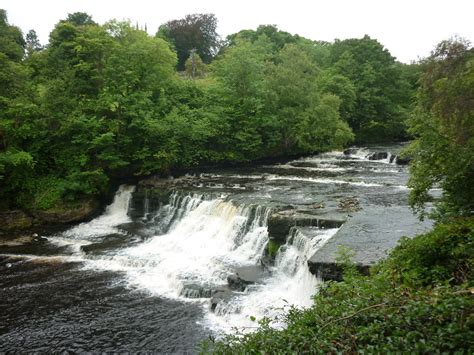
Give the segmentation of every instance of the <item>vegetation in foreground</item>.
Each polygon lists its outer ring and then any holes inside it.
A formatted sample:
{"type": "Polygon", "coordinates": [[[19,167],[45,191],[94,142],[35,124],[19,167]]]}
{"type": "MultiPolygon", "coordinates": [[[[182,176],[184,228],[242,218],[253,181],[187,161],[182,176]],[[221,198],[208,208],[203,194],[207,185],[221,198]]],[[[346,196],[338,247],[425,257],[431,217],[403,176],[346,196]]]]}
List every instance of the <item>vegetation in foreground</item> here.
{"type": "Polygon", "coordinates": [[[239,332],[216,342],[208,341],[202,345],[202,352],[213,352],[222,354],[293,353],[396,353],[404,352],[417,353],[473,353],[474,346],[474,218],[460,218],[445,224],[440,224],[432,231],[414,238],[402,240],[399,246],[393,250],[389,258],[372,268],[370,277],[359,275],[353,266],[347,263],[343,282],[326,282],[315,297],[313,307],[304,310],[292,308],[282,317],[287,326],[285,330],[279,330],[272,328],[272,320],[264,319],[259,321],[260,328],[254,333],[239,332]]]}

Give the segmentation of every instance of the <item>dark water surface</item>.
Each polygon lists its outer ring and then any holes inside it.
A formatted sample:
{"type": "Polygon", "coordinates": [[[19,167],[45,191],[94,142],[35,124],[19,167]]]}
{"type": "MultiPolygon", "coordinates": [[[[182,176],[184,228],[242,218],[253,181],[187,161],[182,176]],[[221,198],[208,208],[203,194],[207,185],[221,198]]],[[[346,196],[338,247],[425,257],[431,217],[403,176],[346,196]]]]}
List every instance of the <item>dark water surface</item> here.
{"type": "Polygon", "coordinates": [[[28,259],[2,256],[0,262],[0,348],[2,352],[25,350],[43,352],[62,352],[66,351],[83,352],[115,351],[126,352],[149,351],[172,352],[181,352],[192,351],[200,340],[206,336],[205,331],[194,323],[202,317],[202,308],[195,304],[152,296],[145,292],[135,291],[120,284],[121,277],[117,273],[105,271],[86,271],[81,268],[81,263],[64,261],[60,258],[50,257],[28,259]]]}

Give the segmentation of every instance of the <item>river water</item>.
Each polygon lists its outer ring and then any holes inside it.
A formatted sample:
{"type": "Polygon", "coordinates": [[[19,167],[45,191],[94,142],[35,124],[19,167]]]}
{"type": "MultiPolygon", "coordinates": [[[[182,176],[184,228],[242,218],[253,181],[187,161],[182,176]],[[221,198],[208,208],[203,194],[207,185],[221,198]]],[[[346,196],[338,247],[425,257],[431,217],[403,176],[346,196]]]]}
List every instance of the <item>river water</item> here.
{"type": "MultiPolygon", "coordinates": [[[[354,149],[346,153],[334,152],[300,159],[281,164],[233,169],[218,169],[184,177],[183,183],[170,184],[166,198],[154,199],[152,188],[121,185],[113,200],[100,217],[60,232],[42,234],[41,238],[25,243],[5,243],[0,245],[0,351],[7,351],[127,351],[193,352],[200,341],[208,337],[232,331],[233,327],[251,331],[263,316],[275,317],[291,305],[309,306],[320,281],[308,271],[307,260],[337,233],[338,228],[291,228],[285,245],[281,246],[272,263],[268,262],[268,218],[274,211],[289,208],[296,211],[345,214],[341,209],[341,201],[356,198],[362,211],[396,206],[407,213],[407,167],[395,164],[395,157],[401,146],[354,149]],[[234,274],[249,282],[228,287],[234,274]],[[374,152],[390,151],[372,160],[374,152]]],[[[274,326],[285,326],[275,321],[274,326]]]]}

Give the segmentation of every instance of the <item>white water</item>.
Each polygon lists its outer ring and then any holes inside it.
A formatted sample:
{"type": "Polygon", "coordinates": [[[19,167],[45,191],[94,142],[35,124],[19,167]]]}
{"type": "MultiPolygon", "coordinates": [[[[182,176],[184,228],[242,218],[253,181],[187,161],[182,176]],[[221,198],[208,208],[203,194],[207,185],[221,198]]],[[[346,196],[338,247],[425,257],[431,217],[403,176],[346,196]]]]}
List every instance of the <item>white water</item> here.
{"type": "Polygon", "coordinates": [[[278,318],[290,305],[301,307],[308,307],[312,305],[311,296],[315,294],[320,281],[310,273],[306,261],[335,234],[338,229],[316,230],[317,234],[311,239],[296,229],[292,229],[290,238],[285,246],[281,247],[276,257],[275,265],[272,271],[272,277],[264,280],[263,284],[250,287],[251,291],[238,296],[229,303],[218,304],[214,314],[210,313],[208,317],[208,323],[217,328],[231,331],[233,327],[251,330],[258,324],[251,319],[261,320],[264,316],[274,319],[273,326],[280,327],[284,325],[278,318]]]}
{"type": "Polygon", "coordinates": [[[110,234],[117,232],[116,226],[120,224],[126,223],[131,221],[128,215],[128,210],[131,197],[135,187],[133,186],[121,185],[115,195],[113,202],[108,206],[103,214],[89,222],[82,223],[70,229],[63,234],[66,236],[71,237],[84,236],[95,237],[110,234]]]}
{"type": "Polygon", "coordinates": [[[72,251],[79,252],[81,246],[89,244],[98,237],[104,236],[118,232],[117,226],[131,221],[127,213],[132,194],[135,190],[135,186],[121,185],[115,195],[113,201],[106,209],[102,215],[88,222],[82,223],[62,233],[62,235],[49,239],[53,243],[62,246],[69,246],[72,251]]]}
{"type": "MultiPolygon", "coordinates": [[[[207,200],[201,195],[176,193],[171,196],[169,205],[163,207],[155,213],[160,223],[168,224],[169,229],[165,234],[152,237],[135,246],[110,251],[97,255],[88,255],[81,252],[80,246],[103,240],[109,234],[118,233],[117,225],[131,221],[127,213],[134,187],[121,186],[112,203],[101,216],[87,223],[81,224],[51,239],[55,243],[70,246],[75,252],[74,256],[84,261],[85,268],[92,269],[121,271],[130,286],[160,296],[201,303],[208,309],[208,299],[187,299],[180,296],[184,286],[191,284],[210,287],[227,285],[227,276],[235,272],[236,267],[257,265],[264,251],[268,238],[266,222],[271,210],[261,206],[238,206],[222,197],[207,200]],[[164,222],[163,216],[169,216],[164,222]]],[[[273,271],[258,285],[249,286],[245,293],[237,292],[230,302],[219,304],[214,314],[209,311],[205,320],[206,326],[215,329],[256,326],[249,317],[276,316],[285,305],[309,306],[318,283],[317,279],[309,273],[306,262],[308,257],[334,234],[336,230],[322,230],[312,240],[294,229],[292,237],[277,256],[273,271]]]]}
{"type": "Polygon", "coordinates": [[[294,176],[283,176],[271,175],[266,178],[271,181],[281,180],[292,181],[297,181],[314,183],[325,184],[348,185],[354,186],[365,187],[380,187],[384,185],[376,183],[368,183],[361,181],[358,182],[354,181],[348,181],[335,179],[325,178],[310,178],[294,176]]]}

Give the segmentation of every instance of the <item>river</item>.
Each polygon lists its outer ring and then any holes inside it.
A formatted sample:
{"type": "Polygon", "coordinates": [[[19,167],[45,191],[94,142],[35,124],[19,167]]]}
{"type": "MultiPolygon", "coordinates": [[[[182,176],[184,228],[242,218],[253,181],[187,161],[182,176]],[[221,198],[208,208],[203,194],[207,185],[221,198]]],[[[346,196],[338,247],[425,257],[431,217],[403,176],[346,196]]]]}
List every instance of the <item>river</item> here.
{"type": "MultiPolygon", "coordinates": [[[[291,305],[308,306],[321,281],[309,272],[307,260],[333,242],[340,226],[324,227],[314,223],[289,230],[288,236],[272,260],[268,254],[268,220],[277,211],[289,211],[295,215],[327,216],[350,218],[354,215],[370,216],[376,211],[377,225],[384,225],[384,218],[397,220],[397,225],[418,231],[428,227],[417,222],[407,207],[407,166],[396,164],[396,155],[402,146],[355,148],[344,153],[334,152],[299,159],[280,164],[209,170],[165,182],[151,180],[137,186],[121,185],[111,203],[99,217],[65,230],[42,234],[32,242],[11,241],[0,245],[0,351],[26,350],[38,352],[135,351],[193,352],[202,339],[232,331],[233,326],[251,331],[263,316],[275,317],[291,305]],[[347,201],[354,205],[347,209],[347,201]]],[[[393,238],[377,250],[382,252],[396,244],[393,238]]],[[[275,321],[274,326],[285,326],[275,321]]]]}

